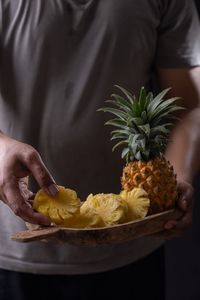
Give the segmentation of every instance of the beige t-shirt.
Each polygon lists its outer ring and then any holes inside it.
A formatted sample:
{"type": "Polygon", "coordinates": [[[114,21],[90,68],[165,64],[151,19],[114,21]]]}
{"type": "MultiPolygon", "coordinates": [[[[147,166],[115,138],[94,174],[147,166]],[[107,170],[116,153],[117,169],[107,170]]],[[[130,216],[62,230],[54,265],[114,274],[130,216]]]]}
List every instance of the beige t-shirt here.
{"type": "MultiPolygon", "coordinates": [[[[120,159],[120,152],[111,153],[113,144],[109,141],[110,129],[102,125],[110,116],[95,112],[114,91],[113,84],[119,84],[136,94],[142,85],[148,86],[155,65],[164,68],[179,68],[200,65],[200,39],[199,24],[191,0],[81,0],[0,0],[0,129],[13,138],[31,144],[38,150],[57,183],[76,190],[83,201],[89,193],[108,192],[120,192],[120,178],[124,162],[120,159]]],[[[25,228],[24,222],[14,215],[8,207],[0,201],[0,268],[26,272],[50,274],[79,274],[109,270],[135,261],[157,248],[162,242],[152,238],[139,239],[120,244],[91,247],[79,247],[68,245],[53,245],[37,242],[22,244],[9,240],[11,234],[25,228]]]]}

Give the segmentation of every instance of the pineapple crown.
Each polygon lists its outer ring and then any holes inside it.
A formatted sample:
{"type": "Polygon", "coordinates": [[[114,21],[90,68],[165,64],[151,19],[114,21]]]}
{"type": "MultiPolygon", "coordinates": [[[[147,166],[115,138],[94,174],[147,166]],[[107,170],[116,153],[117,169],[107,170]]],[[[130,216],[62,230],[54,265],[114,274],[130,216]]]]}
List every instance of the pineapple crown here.
{"type": "Polygon", "coordinates": [[[147,93],[144,87],[142,87],[138,97],[135,96],[120,86],[116,85],[117,88],[122,92],[123,96],[112,94],[110,100],[104,101],[110,104],[110,106],[98,109],[98,111],[108,112],[114,115],[116,117],[104,123],[115,127],[118,129],[111,131],[111,140],[119,140],[112,149],[113,151],[118,147],[124,145],[121,157],[127,161],[140,160],[147,161],[156,157],[161,157],[165,150],[170,131],[169,127],[173,125],[169,120],[175,118],[172,113],[183,108],[174,104],[180,97],[176,97],[168,99],[164,99],[165,96],[170,89],[168,88],[164,90],[154,97],[152,92],[147,93]]]}

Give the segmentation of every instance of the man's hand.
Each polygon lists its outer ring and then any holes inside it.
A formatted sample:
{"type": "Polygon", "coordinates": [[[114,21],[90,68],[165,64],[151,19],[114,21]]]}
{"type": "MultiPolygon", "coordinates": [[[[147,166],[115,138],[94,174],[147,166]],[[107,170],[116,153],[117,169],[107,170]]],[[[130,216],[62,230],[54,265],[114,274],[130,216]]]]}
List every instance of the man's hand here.
{"type": "Polygon", "coordinates": [[[172,238],[182,234],[190,225],[192,221],[193,189],[189,182],[192,182],[199,171],[200,167],[199,159],[200,143],[200,111],[199,107],[200,99],[200,87],[199,83],[200,75],[200,66],[187,68],[176,68],[166,69],[166,68],[158,70],[158,74],[162,90],[163,89],[171,86],[170,97],[175,97],[179,95],[180,99],[178,104],[186,109],[180,112],[182,113],[181,120],[177,122],[169,138],[170,142],[167,147],[165,154],[165,156],[173,166],[179,182],[178,184],[179,194],[178,208],[183,212],[183,216],[180,220],[174,221],[170,221],[165,224],[165,230],[163,233],[163,238],[172,238]]]}
{"type": "Polygon", "coordinates": [[[179,198],[177,204],[177,209],[181,210],[183,214],[181,218],[177,220],[170,220],[166,223],[164,227],[164,231],[158,235],[159,237],[167,240],[181,236],[191,225],[192,223],[193,201],[193,188],[191,184],[185,181],[179,181],[178,184],[178,190],[179,198]]]}
{"type": "Polygon", "coordinates": [[[39,213],[35,212],[30,204],[30,200],[33,194],[32,192],[28,190],[27,183],[27,176],[32,175],[42,189],[52,196],[55,196],[58,190],[54,180],[45,166],[38,152],[30,145],[19,142],[0,133],[0,190],[1,200],[11,208],[14,213],[25,221],[36,224],[44,225],[48,225],[52,222],[48,218],[39,213]]]}

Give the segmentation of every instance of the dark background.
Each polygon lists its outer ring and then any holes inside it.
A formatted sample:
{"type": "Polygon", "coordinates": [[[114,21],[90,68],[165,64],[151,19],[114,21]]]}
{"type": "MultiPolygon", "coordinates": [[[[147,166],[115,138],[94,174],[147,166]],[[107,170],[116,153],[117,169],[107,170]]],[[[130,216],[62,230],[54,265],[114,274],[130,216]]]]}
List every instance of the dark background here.
{"type": "Polygon", "coordinates": [[[200,0],[195,0],[199,14],[200,16],[200,0]]]}
{"type": "MultiPolygon", "coordinates": [[[[166,287],[167,295],[166,300],[200,300],[200,173],[196,178],[194,183],[195,189],[195,200],[193,220],[193,225],[186,233],[183,237],[174,240],[167,243],[165,248],[166,254],[166,287]]],[[[200,17],[200,0],[195,0],[199,15],[200,17]]]]}

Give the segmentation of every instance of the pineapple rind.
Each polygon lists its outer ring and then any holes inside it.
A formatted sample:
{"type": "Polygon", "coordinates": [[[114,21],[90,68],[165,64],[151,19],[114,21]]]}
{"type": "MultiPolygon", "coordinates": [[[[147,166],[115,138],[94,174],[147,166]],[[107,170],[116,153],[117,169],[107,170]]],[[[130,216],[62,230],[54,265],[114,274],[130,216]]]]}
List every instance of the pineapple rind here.
{"type": "Polygon", "coordinates": [[[150,200],[150,208],[148,214],[158,213],[169,209],[173,208],[177,199],[177,185],[176,176],[170,163],[165,159],[156,158],[148,162],[134,161],[129,163],[125,166],[121,180],[123,190],[131,191],[132,189],[137,187],[142,188],[147,192],[150,200]]]}
{"type": "Polygon", "coordinates": [[[111,132],[111,140],[119,140],[112,149],[114,150],[118,147],[123,146],[121,158],[126,159],[127,165],[124,169],[121,181],[123,189],[129,191],[136,187],[144,188],[147,191],[150,198],[150,206],[149,214],[161,212],[174,207],[177,197],[177,188],[176,177],[170,164],[164,159],[163,155],[169,140],[170,128],[174,124],[168,121],[173,118],[173,113],[183,108],[174,103],[181,98],[178,97],[164,99],[170,88],[164,90],[154,97],[153,93],[147,92],[143,86],[138,96],[134,96],[130,92],[119,86],[115,86],[124,94],[121,96],[114,94],[110,96],[114,99],[106,101],[111,105],[100,109],[98,111],[108,112],[115,116],[115,117],[104,124],[114,126],[116,129],[111,132]]]}

